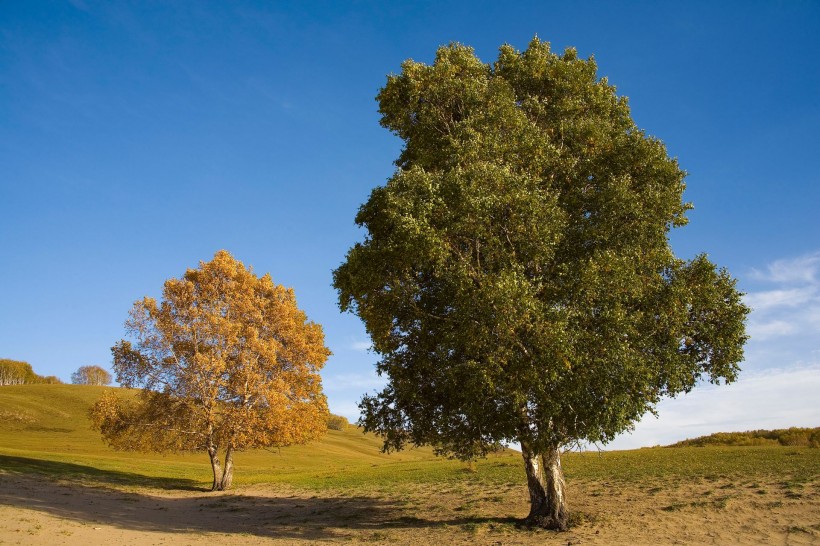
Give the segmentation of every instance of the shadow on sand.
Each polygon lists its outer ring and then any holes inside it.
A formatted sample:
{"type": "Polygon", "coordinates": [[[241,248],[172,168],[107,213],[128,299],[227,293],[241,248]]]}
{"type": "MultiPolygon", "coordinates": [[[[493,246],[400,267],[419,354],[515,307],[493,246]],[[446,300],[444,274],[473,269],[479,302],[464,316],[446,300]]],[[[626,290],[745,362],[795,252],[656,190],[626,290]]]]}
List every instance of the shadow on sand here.
{"type": "Polygon", "coordinates": [[[242,534],[262,537],[319,540],[345,536],[352,531],[374,531],[402,528],[416,528],[484,523],[515,523],[515,519],[468,517],[430,520],[416,517],[412,508],[403,507],[396,499],[374,496],[327,494],[310,496],[279,491],[211,493],[198,488],[189,480],[156,479],[129,473],[106,471],[79,465],[0,455],[0,468],[7,469],[0,477],[0,504],[41,511],[54,516],[92,524],[108,525],[127,530],[179,533],[203,533],[242,534]],[[151,487],[154,491],[131,492],[118,489],[118,485],[137,485],[151,487]],[[51,480],[56,476],[60,478],[60,483],[51,480]],[[101,485],[88,485],[89,480],[101,485]]]}

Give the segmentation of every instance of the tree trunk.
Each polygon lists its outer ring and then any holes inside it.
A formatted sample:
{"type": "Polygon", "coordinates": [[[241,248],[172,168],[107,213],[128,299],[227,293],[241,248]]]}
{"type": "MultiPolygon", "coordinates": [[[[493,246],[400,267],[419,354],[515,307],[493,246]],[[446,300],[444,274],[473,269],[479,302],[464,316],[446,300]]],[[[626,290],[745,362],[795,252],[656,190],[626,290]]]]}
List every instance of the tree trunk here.
{"type": "Polygon", "coordinates": [[[569,516],[566,502],[564,477],[560,462],[560,451],[556,448],[547,450],[544,454],[535,452],[523,442],[521,444],[528,484],[531,504],[530,512],[526,520],[527,524],[553,530],[566,531],[569,526],[569,516]]]}
{"type": "Polygon", "coordinates": [[[232,485],[233,473],[234,466],[233,463],[232,454],[233,450],[231,446],[229,446],[226,451],[225,458],[225,464],[223,473],[219,489],[223,491],[230,489],[232,485]]]}
{"type": "Polygon", "coordinates": [[[216,446],[210,445],[207,449],[211,464],[213,473],[213,482],[211,491],[216,491],[220,490],[224,475],[218,454],[218,450],[216,446]]]}

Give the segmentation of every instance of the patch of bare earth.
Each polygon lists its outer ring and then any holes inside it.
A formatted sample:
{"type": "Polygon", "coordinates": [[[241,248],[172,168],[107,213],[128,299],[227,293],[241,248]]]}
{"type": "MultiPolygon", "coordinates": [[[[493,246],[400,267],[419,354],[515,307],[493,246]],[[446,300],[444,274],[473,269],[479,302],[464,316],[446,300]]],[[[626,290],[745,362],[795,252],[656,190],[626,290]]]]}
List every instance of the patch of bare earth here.
{"type": "Polygon", "coordinates": [[[52,545],[57,544],[141,544],[194,545],[206,540],[211,544],[301,544],[317,542],[381,543],[394,545],[447,544],[539,544],[556,545],[579,544],[619,545],[650,544],[820,544],[820,489],[817,482],[807,484],[738,482],[700,480],[689,483],[656,482],[639,486],[614,483],[570,482],[570,501],[575,524],[571,532],[559,533],[521,528],[515,518],[525,516],[528,502],[524,485],[495,488],[466,484],[399,486],[386,490],[325,491],[315,492],[276,486],[252,486],[221,494],[192,491],[127,490],[74,483],[57,483],[43,478],[0,473],[0,544],[52,545]]]}

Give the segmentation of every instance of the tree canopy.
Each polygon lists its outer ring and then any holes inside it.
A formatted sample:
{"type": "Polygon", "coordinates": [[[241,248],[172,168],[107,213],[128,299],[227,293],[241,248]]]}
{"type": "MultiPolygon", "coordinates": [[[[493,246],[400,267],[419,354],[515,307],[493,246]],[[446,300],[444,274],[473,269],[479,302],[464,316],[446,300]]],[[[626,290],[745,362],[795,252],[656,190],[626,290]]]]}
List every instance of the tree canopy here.
{"type": "Polygon", "coordinates": [[[386,388],[361,400],[364,429],[384,435],[386,449],[400,449],[407,444],[433,444],[441,453],[467,459],[483,455],[499,443],[518,442],[522,446],[532,499],[531,520],[548,527],[566,528],[567,517],[558,451],[576,441],[607,442],[628,428],[662,398],[691,390],[700,380],[734,381],[743,355],[746,309],[732,277],[702,254],[687,262],[675,256],[667,239],[670,229],[687,224],[683,171],[659,141],[634,125],[627,102],[604,77],[599,79],[594,59],[579,59],[573,49],[555,55],[547,43],[534,39],[523,53],[504,45],[494,65],[482,63],[470,48],[457,44],[439,48],[432,66],[408,60],[378,94],[381,123],[405,141],[395,173],[384,186],[375,188],[355,219],[367,231],[364,241],[355,245],[333,275],[341,309],[360,315],[380,357],[376,370],[389,379],[386,388]]]}
{"type": "Polygon", "coordinates": [[[71,379],[73,384],[102,386],[111,384],[112,379],[112,375],[106,370],[100,366],[92,365],[90,366],[82,366],[72,373],[71,379]]]}
{"type": "Polygon", "coordinates": [[[61,383],[60,379],[55,376],[41,376],[35,373],[31,365],[28,362],[2,358],[0,361],[0,386],[42,383],[47,384],[57,384],[61,383]]]}
{"type": "Polygon", "coordinates": [[[298,308],[293,290],[274,284],[269,273],[259,277],[225,251],[219,251],[212,260],[186,272],[182,278],[165,281],[161,302],[148,297],[135,303],[125,327],[132,341],[122,340],[112,348],[115,376],[123,386],[143,388],[134,403],[125,402],[112,393],[103,397],[92,410],[92,419],[110,445],[123,449],[147,451],[207,451],[211,459],[215,491],[231,486],[234,450],[305,443],[321,436],[326,431],[328,411],[319,373],[329,355],[321,326],[307,320],[305,313],[298,308]],[[224,453],[224,469],[219,458],[224,453]]]}

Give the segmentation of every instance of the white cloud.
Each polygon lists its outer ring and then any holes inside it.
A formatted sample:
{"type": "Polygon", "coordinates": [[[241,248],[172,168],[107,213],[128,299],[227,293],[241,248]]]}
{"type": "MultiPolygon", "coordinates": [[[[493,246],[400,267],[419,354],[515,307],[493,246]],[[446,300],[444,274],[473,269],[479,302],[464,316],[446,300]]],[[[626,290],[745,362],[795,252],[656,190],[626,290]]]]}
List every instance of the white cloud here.
{"type": "Polygon", "coordinates": [[[752,309],[747,327],[750,336],[740,380],[734,384],[723,386],[704,385],[676,399],[662,401],[658,406],[659,418],[648,415],[637,424],[635,430],[616,439],[607,449],[622,449],[653,445],[665,445],[685,439],[713,433],[798,426],[820,426],[820,337],[820,252],[813,252],[798,257],[778,260],[752,272],[745,280],[756,287],[743,298],[752,309]]]}
{"type": "Polygon", "coordinates": [[[754,270],[753,275],[760,280],[781,284],[806,283],[817,284],[818,270],[820,270],[820,251],[795,258],[778,260],[768,265],[765,272],[754,270]]]}
{"type": "Polygon", "coordinates": [[[768,265],[763,272],[756,270],[752,272],[751,278],[760,281],[767,289],[751,292],[744,297],[744,302],[752,308],[748,328],[752,341],[770,340],[778,337],[806,335],[820,331],[820,252],[815,252],[797,258],[778,260],[768,265]]]}
{"type": "Polygon", "coordinates": [[[747,332],[752,339],[759,341],[792,334],[798,331],[797,325],[781,320],[775,320],[768,322],[760,322],[753,320],[748,323],[747,332]]]}
{"type": "Polygon", "coordinates": [[[813,427],[820,426],[820,400],[817,395],[820,390],[820,363],[793,369],[776,369],[743,377],[736,383],[726,386],[704,386],[676,399],[666,400],[658,406],[659,418],[647,414],[636,426],[634,431],[619,437],[604,449],[630,449],[644,446],[663,445],[716,432],[726,432],[765,429],[787,428],[792,426],[813,427]]]}
{"type": "Polygon", "coordinates": [[[815,333],[820,333],[820,305],[815,305],[808,309],[805,315],[807,326],[815,333]]]}
{"type": "Polygon", "coordinates": [[[356,402],[348,401],[330,401],[329,406],[330,412],[334,414],[343,416],[348,419],[349,422],[354,423],[360,418],[360,411],[356,402]]]}
{"type": "Polygon", "coordinates": [[[369,341],[354,341],[350,346],[351,349],[355,351],[364,352],[369,351],[372,347],[372,343],[369,341]]]}
{"type": "Polygon", "coordinates": [[[325,391],[338,391],[352,389],[356,389],[357,393],[382,388],[386,383],[386,379],[378,376],[375,372],[370,373],[346,373],[323,376],[323,387],[325,391]]]}
{"type": "Polygon", "coordinates": [[[760,312],[779,307],[795,307],[809,302],[817,293],[817,288],[813,286],[783,290],[776,290],[764,291],[748,294],[744,298],[745,303],[754,310],[760,312]]]}

